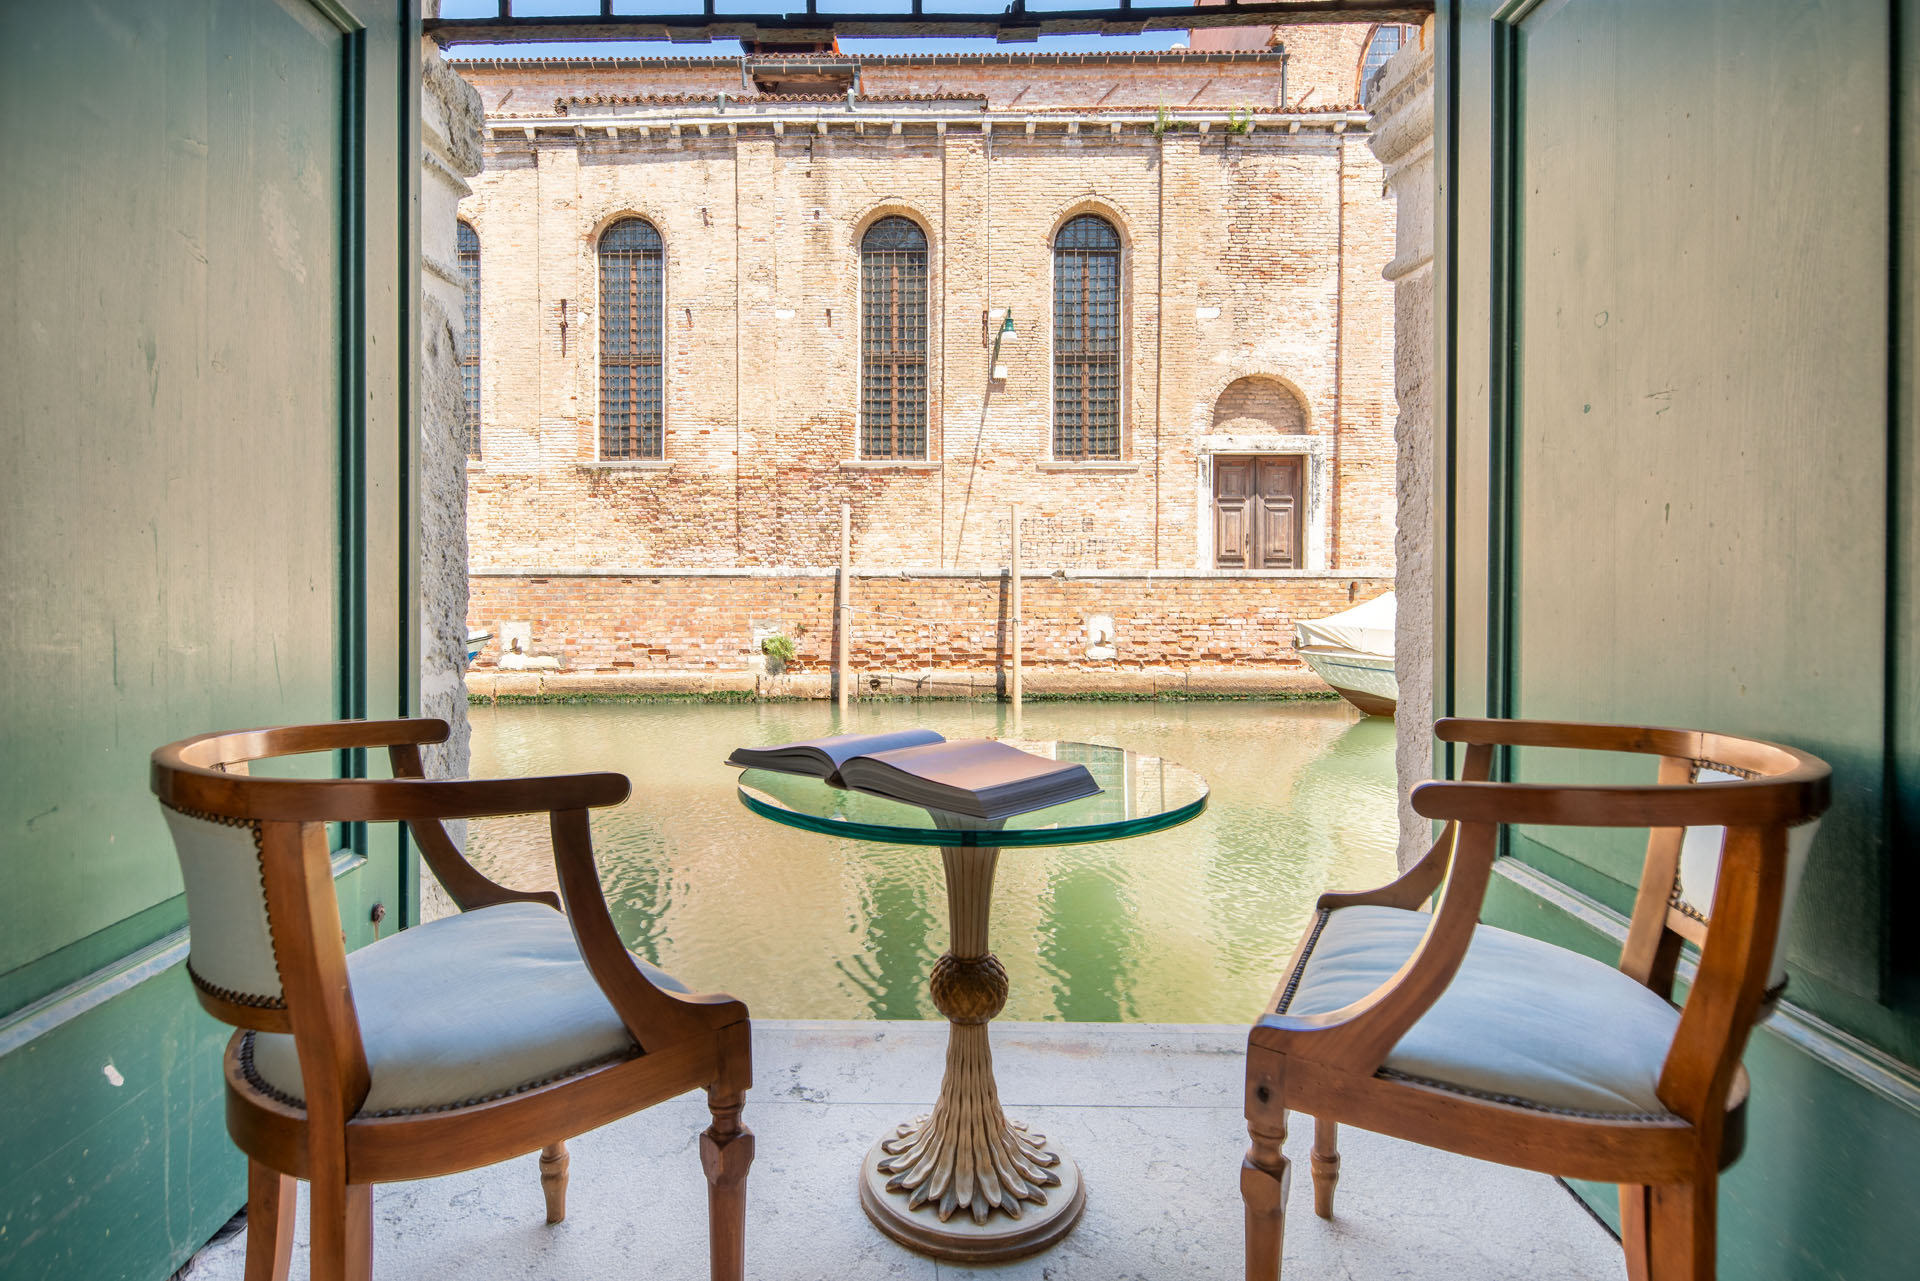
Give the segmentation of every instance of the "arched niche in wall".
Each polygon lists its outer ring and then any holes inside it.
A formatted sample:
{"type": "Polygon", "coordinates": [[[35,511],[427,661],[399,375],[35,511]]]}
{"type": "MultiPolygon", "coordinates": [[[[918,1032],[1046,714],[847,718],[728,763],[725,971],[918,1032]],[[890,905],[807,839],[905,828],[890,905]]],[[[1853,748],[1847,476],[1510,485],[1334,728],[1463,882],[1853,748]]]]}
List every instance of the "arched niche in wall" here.
{"type": "Polygon", "coordinates": [[[1277,379],[1254,376],[1241,378],[1226,386],[1215,402],[1210,431],[1215,434],[1260,435],[1305,435],[1309,429],[1306,409],[1299,397],[1277,379]]]}

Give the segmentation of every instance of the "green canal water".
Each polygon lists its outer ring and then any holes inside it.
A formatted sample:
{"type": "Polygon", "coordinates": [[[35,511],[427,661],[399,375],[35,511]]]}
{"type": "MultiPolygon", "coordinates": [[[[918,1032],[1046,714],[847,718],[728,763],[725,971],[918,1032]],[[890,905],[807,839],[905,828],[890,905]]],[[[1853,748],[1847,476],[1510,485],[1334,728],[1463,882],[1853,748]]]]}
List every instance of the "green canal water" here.
{"type": "MultiPolygon", "coordinates": [[[[1012,987],[1002,1019],[1246,1023],[1260,1010],[1323,889],[1374,886],[1392,877],[1395,819],[1392,725],[1332,702],[1155,704],[1046,702],[1027,706],[1017,736],[1113,744],[1173,760],[1199,771],[1213,788],[1208,810],[1189,825],[1109,844],[1001,851],[991,935],[1012,987]]],[[[926,990],[927,972],[948,941],[939,850],[858,843],[781,827],[748,812],[736,798],[736,771],[721,764],[732,747],[924,725],[951,737],[1016,735],[1009,709],[997,704],[889,703],[855,707],[843,726],[829,703],[689,704],[473,707],[473,777],[616,770],[633,780],[633,798],[593,817],[597,859],[614,916],[631,947],[697,989],[730,991],[761,1018],[902,1019],[937,1017],[926,990]]],[[[514,887],[554,888],[545,818],[475,821],[467,844],[477,866],[514,887]]]]}

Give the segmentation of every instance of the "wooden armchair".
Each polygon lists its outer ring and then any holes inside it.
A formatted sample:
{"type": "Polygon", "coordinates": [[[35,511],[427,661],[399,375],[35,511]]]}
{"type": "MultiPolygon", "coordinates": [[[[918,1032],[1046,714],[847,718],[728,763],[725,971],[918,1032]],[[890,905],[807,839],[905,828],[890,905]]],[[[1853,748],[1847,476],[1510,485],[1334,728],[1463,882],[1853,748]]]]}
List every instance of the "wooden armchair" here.
{"type": "Polygon", "coordinates": [[[318,1281],[371,1276],[371,1184],[452,1173],[538,1150],[549,1223],[563,1219],[568,1160],[564,1139],[695,1088],[706,1088],[713,1119],[700,1144],[709,1191],[711,1270],[717,1281],[743,1276],[744,1186],[754,1140],[739,1118],[751,1075],[748,1011],[736,999],[696,994],[626,952],[607,909],[593,858],[587,810],[624,801],[630,784],[618,773],[504,780],[424,781],[419,745],[446,739],[446,723],[427,719],[294,726],[198,736],[155,751],[150,772],[183,868],[191,931],[190,975],[205,1009],[238,1029],[225,1054],[228,1132],[249,1159],[247,1281],[285,1278],[290,1260],[296,1178],[310,1181],[311,1272],[318,1281]],[[403,821],[462,914],[394,934],[347,956],[331,875],[326,823],[403,821]],[[448,819],[548,812],[561,894],[516,892],[492,882],[463,858],[442,827],[448,819]],[[305,781],[250,776],[247,762],[286,755],[386,746],[395,779],[305,781]]]}
{"type": "Polygon", "coordinates": [[[1415,787],[1415,811],[1447,823],[1431,852],[1397,881],[1373,892],[1326,894],[1267,1011],[1250,1031],[1245,1108],[1252,1143],[1241,1170],[1248,1281],[1278,1278],[1291,1163],[1282,1154],[1288,1107],[1315,1117],[1311,1164],[1316,1213],[1330,1218],[1339,1167],[1337,1128],[1341,1122],[1480,1159],[1621,1186],[1624,1247],[1633,1281],[1706,1281],[1714,1276],[1717,1174],[1740,1155],[1748,1086],[1739,1062],[1750,1029],[1782,991],[1785,918],[1829,791],[1829,767],[1815,757],[1775,744],[1696,731],[1518,721],[1441,720],[1438,738],[1467,745],[1462,781],[1415,787]],[[1477,922],[1502,824],[1651,828],[1637,899],[1619,968],[1477,922]],[[1655,786],[1559,786],[1487,782],[1496,745],[1638,753],[1661,757],[1655,786]],[[1683,1008],[1670,1000],[1684,943],[1699,948],[1697,971],[1683,1008]],[[1420,910],[1445,882],[1437,908],[1420,910]]]}

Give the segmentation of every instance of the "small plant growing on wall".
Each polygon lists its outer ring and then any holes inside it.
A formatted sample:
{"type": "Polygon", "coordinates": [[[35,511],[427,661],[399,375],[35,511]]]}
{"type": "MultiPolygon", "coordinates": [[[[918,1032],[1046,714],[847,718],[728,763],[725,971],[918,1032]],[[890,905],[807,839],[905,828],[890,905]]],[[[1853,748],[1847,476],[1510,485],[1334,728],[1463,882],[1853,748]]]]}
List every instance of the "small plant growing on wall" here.
{"type": "Polygon", "coordinates": [[[1247,135],[1251,134],[1253,126],[1253,116],[1250,109],[1243,107],[1235,107],[1230,112],[1226,128],[1227,132],[1234,134],[1247,135]]]}
{"type": "Polygon", "coordinates": [[[761,649],[767,660],[768,672],[772,675],[778,675],[797,657],[797,651],[793,640],[783,634],[777,633],[764,638],[761,643],[761,649]]]}
{"type": "Polygon", "coordinates": [[[1153,134],[1157,137],[1165,135],[1173,126],[1170,120],[1169,112],[1166,106],[1162,104],[1156,108],[1153,129],[1153,134]]]}

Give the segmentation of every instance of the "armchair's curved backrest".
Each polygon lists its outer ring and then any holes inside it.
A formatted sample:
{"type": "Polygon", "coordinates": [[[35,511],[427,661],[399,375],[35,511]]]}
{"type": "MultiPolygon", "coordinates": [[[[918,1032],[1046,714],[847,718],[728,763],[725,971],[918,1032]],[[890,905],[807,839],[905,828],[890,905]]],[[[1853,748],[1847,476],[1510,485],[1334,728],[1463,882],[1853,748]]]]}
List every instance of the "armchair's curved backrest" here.
{"type": "Polygon", "coordinates": [[[184,879],[190,926],[189,974],[197,989],[233,1005],[258,1009],[284,1009],[284,993],[266,901],[261,825],[255,820],[197,813],[162,805],[184,879]]]}
{"type": "MultiPolygon", "coordinates": [[[[1682,917],[1709,928],[1721,863],[1725,855],[1728,830],[1724,824],[1684,828],[1668,906],[1682,917]]],[[[1799,889],[1820,822],[1817,816],[1787,828],[1785,869],[1775,942],[1768,969],[1768,1005],[1784,992],[1787,982],[1785,957],[1789,932],[1799,889]]],[[[1701,784],[1733,782],[1763,777],[1750,772],[1732,769],[1723,764],[1697,761],[1690,782],[1701,784]]]]}
{"type": "MultiPolygon", "coordinates": [[[[151,787],[160,801],[182,871],[189,916],[189,973],[203,1006],[227,1023],[264,1031],[288,1031],[284,969],[316,947],[321,954],[344,953],[336,921],[323,937],[313,937],[309,922],[279,919],[269,900],[269,844],[288,851],[295,863],[311,858],[329,861],[322,816],[292,817],[287,812],[287,798],[322,796],[333,782],[253,778],[251,761],[351,747],[444,741],[449,730],[443,721],[423,720],[280,727],[196,736],[158,749],[151,758],[151,787]]],[[[275,868],[280,877],[296,869],[275,868]]]]}

